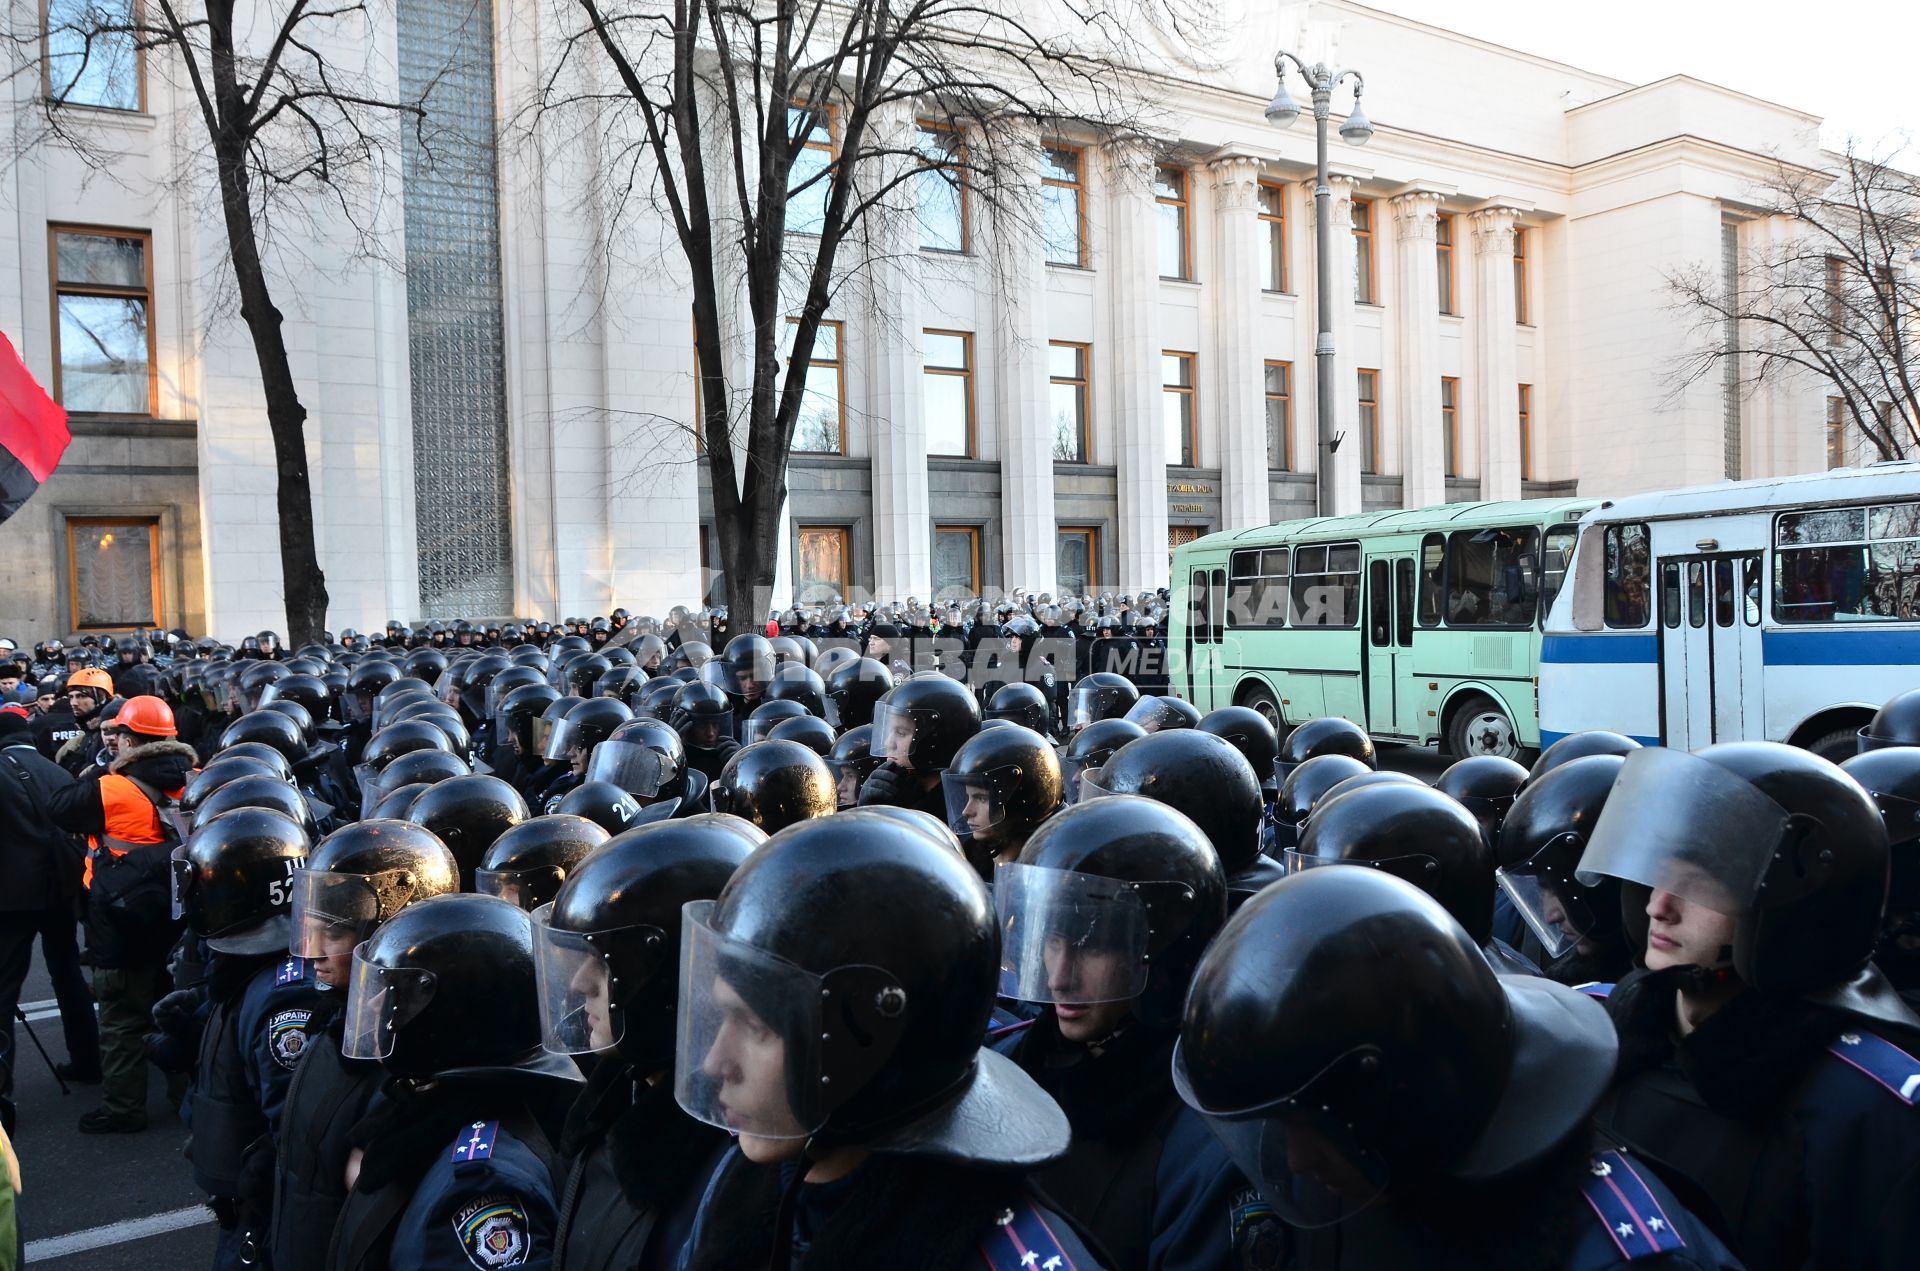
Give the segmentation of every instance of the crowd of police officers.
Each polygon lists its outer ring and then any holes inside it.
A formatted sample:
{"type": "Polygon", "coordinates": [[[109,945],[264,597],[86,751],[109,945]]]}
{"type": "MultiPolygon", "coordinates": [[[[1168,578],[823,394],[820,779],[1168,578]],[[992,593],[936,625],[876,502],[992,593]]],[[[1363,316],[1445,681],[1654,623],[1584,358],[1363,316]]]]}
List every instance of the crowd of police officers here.
{"type": "Polygon", "coordinates": [[[88,947],[123,970],[101,1008],[106,1104],[83,1130],[143,1129],[147,1061],[183,1078],[191,1165],[222,1227],[216,1267],[357,1271],[362,1268],[1083,1268],[1908,1268],[1920,1264],[1920,1022],[1901,995],[1920,988],[1920,690],[1885,704],[1844,767],[1768,742],[1668,751],[1605,732],[1564,737],[1533,761],[1460,759],[1432,785],[1378,768],[1372,740],[1347,720],[1314,719],[1284,732],[1241,706],[1201,714],[1156,680],[1161,596],[1094,602],[1017,597],[991,609],[774,613],[765,633],[730,634],[724,611],[564,623],[403,627],[287,651],[265,632],[235,649],[185,638],[19,660],[35,744],[76,776],[52,818],[84,838],[88,947]]]}

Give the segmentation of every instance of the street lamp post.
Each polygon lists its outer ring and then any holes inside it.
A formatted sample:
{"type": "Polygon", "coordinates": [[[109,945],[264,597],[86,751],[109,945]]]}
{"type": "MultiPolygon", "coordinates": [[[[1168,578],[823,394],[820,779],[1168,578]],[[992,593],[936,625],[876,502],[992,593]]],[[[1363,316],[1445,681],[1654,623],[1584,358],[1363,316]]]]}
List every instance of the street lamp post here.
{"type": "Polygon", "coordinates": [[[1360,105],[1365,82],[1357,70],[1336,70],[1318,61],[1310,67],[1296,55],[1283,50],[1275,55],[1276,92],[1264,112],[1268,122],[1278,128],[1288,128],[1301,112],[1286,88],[1286,64],[1292,62],[1309,85],[1316,132],[1315,234],[1316,238],[1317,333],[1315,350],[1318,451],[1316,462],[1317,511],[1322,517],[1334,513],[1333,457],[1340,440],[1334,431],[1335,389],[1333,374],[1334,345],[1332,332],[1333,300],[1330,247],[1332,230],[1328,146],[1328,131],[1333,93],[1349,77],[1354,83],[1354,106],[1339,131],[1343,139],[1357,147],[1371,138],[1373,130],[1360,105]]]}

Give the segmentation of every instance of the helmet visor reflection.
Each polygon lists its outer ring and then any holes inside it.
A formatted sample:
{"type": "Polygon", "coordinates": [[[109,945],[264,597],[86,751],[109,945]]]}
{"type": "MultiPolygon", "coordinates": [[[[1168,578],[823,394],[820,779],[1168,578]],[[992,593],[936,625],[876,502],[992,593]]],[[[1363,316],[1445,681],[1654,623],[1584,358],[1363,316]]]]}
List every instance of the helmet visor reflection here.
{"type": "Polygon", "coordinates": [[[621,1039],[625,1025],[625,1014],[613,1001],[614,979],[608,958],[596,945],[595,935],[555,929],[550,925],[551,904],[534,910],[534,942],[536,982],[542,1025],[542,1044],[550,1053],[575,1055],[612,1050],[621,1039]]]}
{"type": "Polygon", "coordinates": [[[1147,979],[1148,910],[1133,884],[1100,876],[1031,865],[1008,864],[995,871],[994,898],[1002,939],[1000,996],[1026,1001],[1078,1005],[1130,1000],[1144,991],[1147,979]]]}

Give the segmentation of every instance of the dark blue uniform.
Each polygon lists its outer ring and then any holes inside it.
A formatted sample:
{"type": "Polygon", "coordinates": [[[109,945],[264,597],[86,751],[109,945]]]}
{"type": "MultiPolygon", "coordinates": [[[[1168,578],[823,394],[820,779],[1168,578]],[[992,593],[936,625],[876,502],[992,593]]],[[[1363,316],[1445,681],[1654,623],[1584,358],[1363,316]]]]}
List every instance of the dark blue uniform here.
{"type": "Polygon", "coordinates": [[[395,1271],[467,1271],[512,1267],[542,1271],[552,1266],[557,1206],[546,1161],[495,1121],[479,1121],[467,1126],[428,1169],[396,1224],[387,1263],[395,1271]]]}
{"type": "Polygon", "coordinates": [[[319,1271],[324,1266],[329,1239],[347,1195],[346,1170],[353,1148],[351,1130],[373,1105],[385,1073],[377,1062],[349,1060],[341,1056],[343,993],[337,991],[321,1001],[309,1026],[307,1052],[288,1090],[275,1150],[270,1194],[271,1228],[269,1265],[276,1271],[319,1271]]]}

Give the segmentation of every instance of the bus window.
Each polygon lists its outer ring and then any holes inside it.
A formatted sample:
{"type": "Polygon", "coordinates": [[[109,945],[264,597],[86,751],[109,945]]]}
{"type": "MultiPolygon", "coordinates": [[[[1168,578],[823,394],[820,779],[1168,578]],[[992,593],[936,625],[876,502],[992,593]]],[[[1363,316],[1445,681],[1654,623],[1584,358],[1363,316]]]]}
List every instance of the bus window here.
{"type": "MultiPolygon", "coordinates": [[[[1612,628],[1639,628],[1645,626],[1649,618],[1650,553],[1648,527],[1640,523],[1625,523],[1607,526],[1604,537],[1606,569],[1605,596],[1605,626],[1612,628]]],[[[1677,609],[1668,625],[1678,625],[1677,609]]]]}
{"type": "Polygon", "coordinates": [[[1686,564],[1688,597],[1687,612],[1689,625],[1698,629],[1704,625],[1706,613],[1705,568],[1703,562],[1693,561],[1686,564]]]}
{"type": "Polygon", "coordinates": [[[1783,514],[1778,518],[1774,559],[1774,613],[1778,621],[1793,623],[1836,621],[1861,622],[1920,619],[1920,503],[1900,503],[1872,507],[1783,514]]]}
{"type": "Polygon", "coordinates": [[[1679,582],[1679,568],[1677,563],[1663,563],[1661,568],[1662,624],[1669,629],[1678,628],[1681,618],[1681,596],[1679,582]]]}
{"type": "Polygon", "coordinates": [[[1747,626],[1759,626],[1762,609],[1761,591],[1762,587],[1762,568],[1758,555],[1745,558],[1743,572],[1744,619],[1747,626]]]}
{"type": "Polygon", "coordinates": [[[1267,580],[1264,611],[1259,615],[1258,625],[1274,628],[1284,627],[1288,619],[1289,600],[1290,549],[1289,548],[1267,549],[1262,553],[1262,571],[1267,580]]]}
{"type": "Polygon", "coordinates": [[[1420,569],[1419,604],[1419,622],[1422,627],[1433,627],[1440,625],[1442,619],[1443,603],[1444,538],[1440,533],[1427,534],[1423,540],[1420,569]]]}
{"type": "Polygon", "coordinates": [[[1289,564],[1289,548],[1261,550],[1252,549],[1233,552],[1230,560],[1231,580],[1228,591],[1227,625],[1237,628],[1281,628],[1286,623],[1289,564]]]}
{"type": "Polygon", "coordinates": [[[1734,625],[1734,611],[1735,607],[1733,563],[1730,559],[1723,558],[1713,561],[1714,611],[1714,622],[1717,627],[1726,628],[1734,625]]]}
{"type": "Polygon", "coordinates": [[[1368,624],[1370,645],[1384,648],[1390,644],[1392,635],[1392,616],[1390,562],[1383,559],[1370,562],[1368,584],[1368,624]]]}
{"type": "Polygon", "coordinates": [[[1191,642],[1198,644],[1207,643],[1209,638],[1209,624],[1208,619],[1209,597],[1208,573],[1203,569],[1195,569],[1191,575],[1191,583],[1188,594],[1189,608],[1188,629],[1191,642]]]}
{"type": "Polygon", "coordinates": [[[1569,524],[1550,528],[1545,535],[1541,566],[1539,616],[1544,621],[1564,583],[1569,561],[1574,549],[1577,527],[1569,524]]]}
{"type": "Polygon", "coordinates": [[[1538,594],[1537,559],[1538,531],[1529,525],[1472,531],[1459,531],[1449,536],[1447,552],[1447,621],[1449,626],[1530,626],[1536,614],[1538,594]]]}
{"type": "Polygon", "coordinates": [[[1314,627],[1352,627],[1357,625],[1360,580],[1357,544],[1295,548],[1291,586],[1295,626],[1314,627]]]}
{"type": "Polygon", "coordinates": [[[1414,611],[1414,562],[1409,558],[1402,557],[1396,564],[1395,583],[1397,642],[1402,648],[1411,648],[1415,624],[1414,611]]]}

